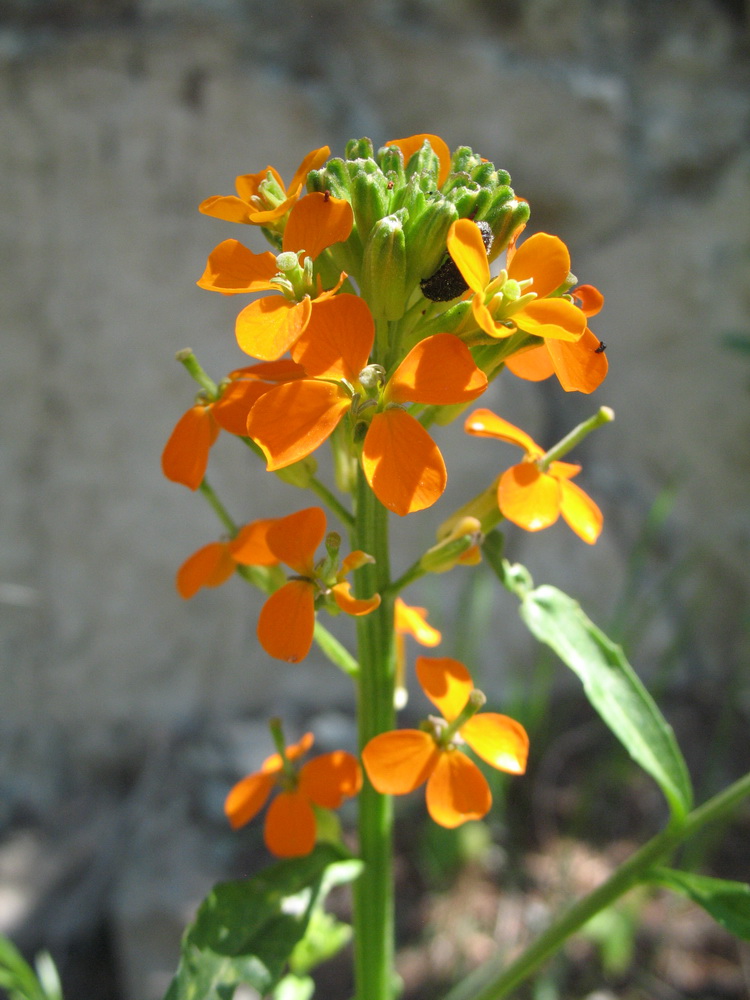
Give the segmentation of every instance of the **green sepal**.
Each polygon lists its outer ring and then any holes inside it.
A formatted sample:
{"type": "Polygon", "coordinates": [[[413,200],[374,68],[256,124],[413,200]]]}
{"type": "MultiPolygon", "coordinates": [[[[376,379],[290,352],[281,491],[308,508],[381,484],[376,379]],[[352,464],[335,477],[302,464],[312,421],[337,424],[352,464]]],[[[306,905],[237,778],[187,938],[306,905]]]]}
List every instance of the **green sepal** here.
{"type": "Polygon", "coordinates": [[[445,197],[455,205],[458,214],[460,218],[473,218],[475,211],[477,200],[482,189],[471,180],[461,184],[457,184],[451,189],[445,193],[445,197]]]}
{"type": "Polygon", "coordinates": [[[352,881],[361,873],[362,863],[341,849],[328,844],[320,844],[307,856],[283,861],[269,867],[252,879],[223,883],[216,886],[200,906],[195,919],[183,936],[179,967],[164,1000],[231,1000],[238,985],[250,985],[264,997],[279,984],[291,955],[306,934],[314,913],[320,907],[332,886],[352,881]]]}
{"type": "Polygon", "coordinates": [[[401,317],[405,311],[407,294],[406,277],[407,272],[406,241],[403,225],[404,209],[380,220],[374,226],[366,243],[360,282],[360,292],[375,319],[395,320],[401,317]]]}
{"type": "Polygon", "coordinates": [[[709,877],[668,868],[659,867],[650,871],[648,881],[669,889],[695,902],[705,910],[723,927],[735,936],[745,940],[750,940],[750,885],[740,882],[709,877]]]}
{"type": "Polygon", "coordinates": [[[396,192],[406,183],[406,177],[404,167],[404,158],[402,150],[396,145],[382,146],[376,153],[376,161],[388,182],[393,185],[392,192],[396,192]]]}
{"type": "Polygon", "coordinates": [[[519,227],[529,220],[530,208],[527,202],[514,196],[511,189],[501,189],[496,194],[496,198],[485,211],[482,218],[489,223],[493,231],[494,239],[491,256],[492,260],[506,249],[513,235],[519,227]],[[511,198],[506,197],[506,191],[510,191],[511,198]]]}

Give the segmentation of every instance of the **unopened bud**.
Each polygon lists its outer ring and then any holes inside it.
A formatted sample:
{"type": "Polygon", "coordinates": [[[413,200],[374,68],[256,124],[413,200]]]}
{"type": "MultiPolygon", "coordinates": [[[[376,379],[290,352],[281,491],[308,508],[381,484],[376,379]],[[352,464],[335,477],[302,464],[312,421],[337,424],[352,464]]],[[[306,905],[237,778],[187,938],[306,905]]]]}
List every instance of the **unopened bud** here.
{"type": "Polygon", "coordinates": [[[406,241],[400,212],[380,220],[372,229],[365,245],[363,265],[360,280],[360,291],[375,319],[395,320],[401,317],[405,310],[407,294],[406,279],[406,241]]]}

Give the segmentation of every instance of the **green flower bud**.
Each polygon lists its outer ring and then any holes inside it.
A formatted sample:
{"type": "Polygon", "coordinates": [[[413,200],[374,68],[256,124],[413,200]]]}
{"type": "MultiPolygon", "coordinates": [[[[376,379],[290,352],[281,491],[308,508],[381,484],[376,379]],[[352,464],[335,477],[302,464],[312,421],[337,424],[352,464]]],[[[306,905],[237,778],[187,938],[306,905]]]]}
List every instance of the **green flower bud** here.
{"type": "Polygon", "coordinates": [[[373,227],[365,245],[363,265],[360,280],[360,291],[375,318],[394,320],[400,318],[405,310],[407,294],[406,279],[407,260],[406,255],[406,241],[403,225],[404,210],[379,220],[373,227]]]}
{"type": "Polygon", "coordinates": [[[371,140],[367,137],[357,140],[350,140],[347,144],[345,150],[346,160],[364,159],[372,159],[374,152],[371,140]]]}
{"type": "Polygon", "coordinates": [[[469,182],[466,186],[455,187],[445,196],[455,204],[458,214],[460,218],[473,218],[475,213],[476,203],[481,190],[474,182],[469,182]]]}
{"type": "Polygon", "coordinates": [[[406,178],[416,175],[420,178],[420,187],[426,191],[436,190],[440,167],[439,158],[429,145],[429,141],[425,140],[421,148],[412,154],[405,168],[406,178]]]}
{"type": "Polygon", "coordinates": [[[497,201],[488,207],[483,216],[484,220],[490,224],[495,238],[492,250],[491,259],[493,259],[505,250],[513,235],[518,228],[528,220],[530,213],[530,208],[527,202],[514,196],[510,198],[505,197],[503,193],[504,189],[499,189],[497,201]]]}
{"type": "Polygon", "coordinates": [[[451,202],[441,198],[429,205],[425,211],[412,221],[411,215],[406,227],[408,258],[406,282],[407,288],[411,288],[418,281],[434,273],[441,263],[446,253],[446,238],[451,225],[459,218],[457,209],[451,202]]]}
{"type": "Polygon", "coordinates": [[[390,194],[385,177],[379,170],[375,174],[366,169],[356,170],[352,177],[351,184],[351,202],[354,215],[354,224],[362,242],[366,246],[371,231],[377,222],[389,214],[390,194]]]}
{"type": "Polygon", "coordinates": [[[345,161],[339,158],[329,160],[321,169],[309,171],[307,178],[307,188],[309,192],[322,192],[329,191],[332,196],[343,199],[348,200],[350,189],[350,176],[345,161]]]}
{"type": "Polygon", "coordinates": [[[398,146],[384,146],[379,149],[376,155],[376,160],[382,172],[388,179],[394,183],[394,187],[399,187],[403,185],[405,181],[404,160],[403,154],[401,150],[398,146]]]}

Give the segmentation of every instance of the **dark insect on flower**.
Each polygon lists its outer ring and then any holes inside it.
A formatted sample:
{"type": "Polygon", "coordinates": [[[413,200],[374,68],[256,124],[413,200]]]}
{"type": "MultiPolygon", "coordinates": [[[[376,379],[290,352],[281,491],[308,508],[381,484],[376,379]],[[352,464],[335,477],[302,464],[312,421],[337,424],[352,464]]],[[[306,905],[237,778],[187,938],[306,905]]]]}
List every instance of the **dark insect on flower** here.
{"type": "MultiPolygon", "coordinates": [[[[469,289],[452,257],[448,256],[438,269],[429,277],[421,280],[420,284],[423,295],[429,300],[441,302],[449,301],[461,295],[469,289]]],[[[493,234],[490,226],[487,222],[481,221],[476,223],[481,233],[486,252],[489,254],[493,241],[493,234]]]]}
{"type": "Polygon", "coordinates": [[[594,349],[594,353],[604,353],[606,349],[607,345],[602,341],[600,341],[598,347],[594,349]]]}

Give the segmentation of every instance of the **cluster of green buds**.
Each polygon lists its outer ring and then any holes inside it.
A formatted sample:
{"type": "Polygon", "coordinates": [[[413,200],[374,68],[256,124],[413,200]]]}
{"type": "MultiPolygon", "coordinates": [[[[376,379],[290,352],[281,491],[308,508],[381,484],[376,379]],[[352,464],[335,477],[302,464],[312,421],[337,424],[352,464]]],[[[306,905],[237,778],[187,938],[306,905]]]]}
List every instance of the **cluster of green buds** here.
{"type": "MultiPolygon", "coordinates": [[[[434,301],[450,301],[468,289],[446,252],[446,238],[451,225],[462,217],[480,224],[493,257],[504,251],[515,232],[528,220],[529,204],[514,194],[508,174],[465,147],[459,147],[450,159],[438,155],[428,140],[414,153],[406,157],[399,145],[384,145],[375,152],[369,138],[348,142],[345,158],[333,158],[307,176],[308,190],[326,192],[351,203],[355,223],[347,240],[329,249],[334,264],[355,280],[375,319],[400,320],[419,295],[434,301]],[[454,282],[447,284],[449,270],[454,282]],[[440,279],[441,268],[448,268],[440,279]]],[[[459,324],[466,303],[450,317],[444,314],[441,329],[448,331],[459,324]]]]}

